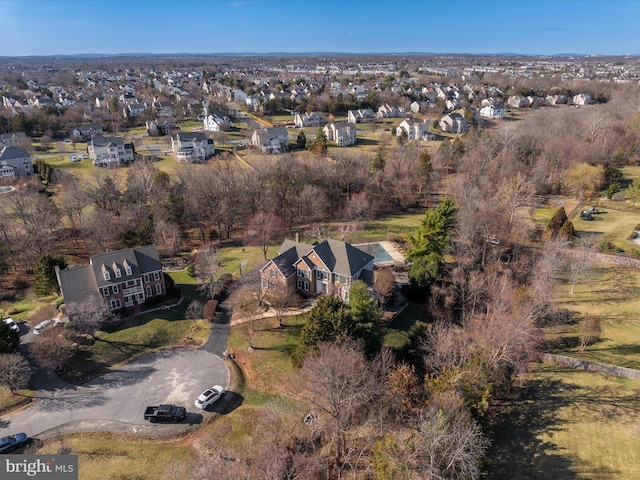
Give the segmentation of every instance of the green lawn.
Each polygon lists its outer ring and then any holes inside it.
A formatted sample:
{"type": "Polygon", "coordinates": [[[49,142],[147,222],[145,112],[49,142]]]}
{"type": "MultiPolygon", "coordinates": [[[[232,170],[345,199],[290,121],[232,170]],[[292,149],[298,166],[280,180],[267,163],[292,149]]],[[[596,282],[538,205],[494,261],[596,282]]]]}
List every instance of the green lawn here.
{"type": "Polygon", "coordinates": [[[120,323],[106,328],[96,333],[97,340],[94,345],[80,348],[62,374],[67,381],[76,384],[80,384],[105,373],[114,366],[156,349],[180,344],[187,334],[193,337],[205,341],[211,326],[201,321],[186,319],[184,312],[193,299],[203,300],[196,290],[195,280],[183,271],[170,273],[176,284],[182,291],[184,298],[182,304],[167,311],[154,311],[131,318],[120,323]]]}
{"type": "Polygon", "coordinates": [[[121,480],[154,480],[162,478],[182,479],[186,477],[164,477],[165,471],[175,463],[188,460],[190,456],[191,448],[182,442],[168,440],[160,441],[113,433],[86,433],[66,436],[62,439],[47,441],[43,447],[38,450],[37,454],[55,454],[62,450],[78,455],[78,478],[85,480],[102,480],[106,479],[121,480]]]}
{"type": "Polygon", "coordinates": [[[515,390],[516,400],[502,403],[495,407],[496,425],[493,431],[493,441],[487,456],[489,460],[486,478],[490,480],[537,480],[582,479],[631,480],[640,478],[640,382],[536,363],[531,374],[527,375],[515,390]]]}
{"type": "Polygon", "coordinates": [[[640,320],[637,315],[640,310],[640,270],[613,264],[595,264],[587,273],[587,278],[576,286],[574,295],[570,293],[570,285],[565,283],[560,289],[560,306],[579,313],[581,316],[588,313],[599,317],[602,321],[602,333],[601,340],[587,347],[584,353],[576,353],[578,324],[561,326],[548,329],[548,337],[558,343],[558,349],[555,353],[565,354],[589,360],[631,368],[640,369],[640,320]]]}
{"type": "Polygon", "coordinates": [[[610,242],[624,250],[628,250],[631,248],[640,248],[640,245],[635,244],[627,239],[633,230],[640,222],[640,211],[636,213],[608,209],[605,207],[599,207],[600,214],[593,215],[593,220],[584,220],[576,216],[572,221],[577,232],[589,232],[592,236],[594,243],[606,242],[610,242]]]}
{"type": "Polygon", "coordinates": [[[420,209],[398,214],[383,216],[373,220],[365,222],[362,228],[356,231],[348,237],[347,241],[351,243],[362,243],[385,240],[389,234],[404,237],[414,233],[420,225],[426,210],[420,209]]]}

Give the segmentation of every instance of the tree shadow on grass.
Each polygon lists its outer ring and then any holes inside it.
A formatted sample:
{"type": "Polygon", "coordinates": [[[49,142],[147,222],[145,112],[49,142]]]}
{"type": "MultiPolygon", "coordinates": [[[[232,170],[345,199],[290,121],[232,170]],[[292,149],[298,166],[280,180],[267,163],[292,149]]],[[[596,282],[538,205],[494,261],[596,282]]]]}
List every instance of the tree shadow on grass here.
{"type": "MultiPolygon", "coordinates": [[[[580,478],[612,478],[615,473],[606,467],[592,467],[567,452],[550,440],[542,440],[543,436],[552,437],[554,433],[565,430],[568,426],[558,413],[561,409],[572,406],[584,409],[586,414],[594,411],[606,417],[623,413],[628,414],[640,411],[640,399],[634,402],[623,401],[607,392],[607,387],[583,388],[557,379],[533,379],[516,388],[513,396],[498,402],[493,411],[493,422],[489,431],[493,442],[487,454],[488,461],[486,465],[484,478],[495,480],[552,480],[577,479],[580,472],[580,478]]],[[[562,371],[553,367],[543,367],[546,372],[562,371]]]]}

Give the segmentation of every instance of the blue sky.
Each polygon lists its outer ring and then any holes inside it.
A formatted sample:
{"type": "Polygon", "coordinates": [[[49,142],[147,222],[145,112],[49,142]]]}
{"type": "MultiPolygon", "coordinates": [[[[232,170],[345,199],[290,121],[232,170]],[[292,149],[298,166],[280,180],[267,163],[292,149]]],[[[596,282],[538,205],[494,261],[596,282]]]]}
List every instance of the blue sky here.
{"type": "Polygon", "coordinates": [[[308,1],[304,0],[269,1],[179,0],[0,0],[0,56],[100,53],[219,53],[320,52],[387,53],[418,52],[443,53],[512,53],[535,54],[575,53],[592,54],[640,54],[640,1],[595,0],[579,1],[556,0],[542,1],[510,0],[487,1],[479,0],[341,0],[308,1]]]}

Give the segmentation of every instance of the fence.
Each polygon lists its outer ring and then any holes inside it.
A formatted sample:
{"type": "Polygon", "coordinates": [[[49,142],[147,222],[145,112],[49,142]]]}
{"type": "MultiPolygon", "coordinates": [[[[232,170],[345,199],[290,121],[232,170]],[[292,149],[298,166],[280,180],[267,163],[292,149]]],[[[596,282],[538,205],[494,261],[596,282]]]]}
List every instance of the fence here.
{"type": "Polygon", "coordinates": [[[627,378],[635,380],[640,380],[640,370],[599,363],[575,358],[545,353],[541,358],[542,362],[550,364],[560,365],[572,368],[586,371],[606,374],[622,378],[627,378]]]}

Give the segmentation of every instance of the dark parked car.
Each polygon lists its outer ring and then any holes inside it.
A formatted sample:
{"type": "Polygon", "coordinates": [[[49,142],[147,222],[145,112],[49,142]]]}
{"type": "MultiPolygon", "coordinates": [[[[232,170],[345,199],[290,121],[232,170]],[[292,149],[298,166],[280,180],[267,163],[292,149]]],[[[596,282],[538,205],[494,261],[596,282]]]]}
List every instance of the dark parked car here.
{"type": "Polygon", "coordinates": [[[144,413],[145,420],[148,420],[153,423],[161,421],[173,421],[180,422],[186,418],[186,408],[168,404],[164,404],[157,406],[147,406],[144,413]]]}
{"type": "Polygon", "coordinates": [[[7,453],[23,445],[27,442],[28,436],[24,433],[19,433],[17,434],[8,436],[0,438],[0,453],[7,453]]]}

